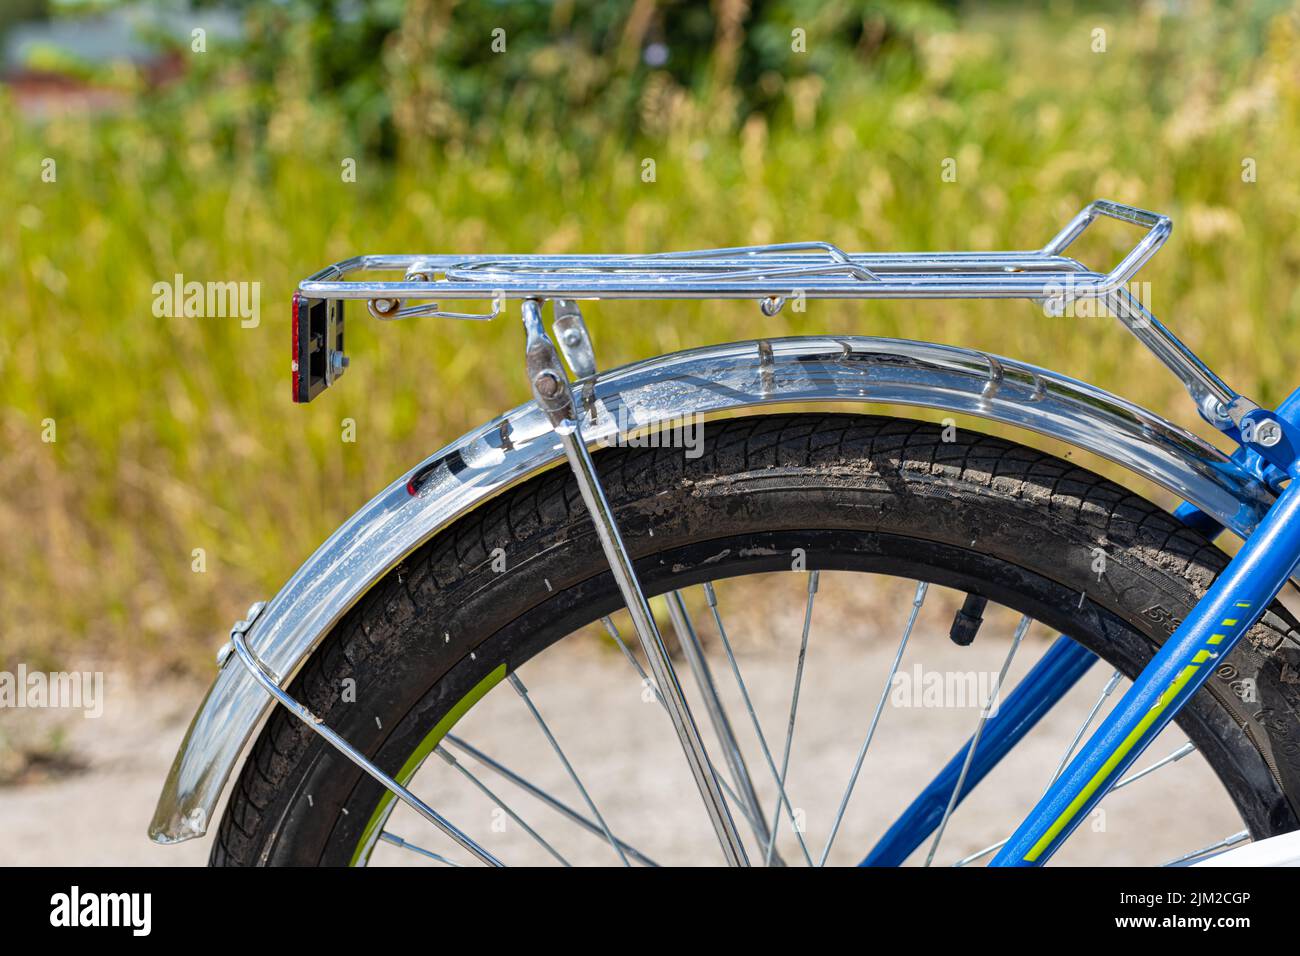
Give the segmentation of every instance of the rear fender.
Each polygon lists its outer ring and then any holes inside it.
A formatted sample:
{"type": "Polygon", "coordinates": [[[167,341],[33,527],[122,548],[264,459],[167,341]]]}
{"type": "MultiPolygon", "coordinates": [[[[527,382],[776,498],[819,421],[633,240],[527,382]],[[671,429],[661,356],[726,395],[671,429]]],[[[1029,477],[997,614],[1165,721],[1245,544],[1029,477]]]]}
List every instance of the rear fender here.
{"type": "MultiPolygon", "coordinates": [[[[607,372],[575,384],[586,439],[594,446],[608,443],[621,432],[681,423],[683,419],[775,405],[908,405],[985,418],[1045,435],[1101,456],[1161,486],[1242,537],[1249,534],[1274,497],[1266,487],[1205,441],[1140,407],[1094,387],[1050,371],[963,348],[895,339],[810,337],[727,344],[666,355],[607,372]]],[[[530,402],[463,436],[390,485],[335,531],[250,624],[249,644],[285,686],[348,609],[399,562],[443,528],[505,490],[563,461],[561,448],[542,412],[530,402]]],[[[273,702],[233,655],[229,655],[195,716],[165,782],[149,832],[155,842],[173,843],[203,835],[240,753],[273,702]]]]}

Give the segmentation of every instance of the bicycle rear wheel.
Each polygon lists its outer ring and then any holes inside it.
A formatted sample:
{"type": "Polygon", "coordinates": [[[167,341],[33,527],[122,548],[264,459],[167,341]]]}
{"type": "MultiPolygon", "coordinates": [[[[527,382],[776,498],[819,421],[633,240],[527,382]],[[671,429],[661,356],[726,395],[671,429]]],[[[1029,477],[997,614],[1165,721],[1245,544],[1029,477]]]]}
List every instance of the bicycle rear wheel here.
{"type": "MultiPolygon", "coordinates": [[[[977,433],[903,419],[854,415],[771,415],[710,423],[698,459],[675,448],[616,448],[597,453],[596,463],[647,592],[680,604],[655,604],[667,639],[687,642],[677,665],[753,863],[857,863],[939,769],[988,721],[987,699],[1002,700],[1059,633],[1103,660],[984,782],[915,843],[912,862],[982,862],[977,852],[1011,831],[1066,755],[1197,600],[1228,558],[1203,537],[1122,487],[1049,454],[977,433]],[[968,633],[983,599],[991,602],[969,647],[948,639],[949,626],[964,606],[968,633]]],[[[626,659],[600,622],[607,614],[622,641],[635,643],[587,514],[568,472],[557,470],[532,479],[442,532],[396,568],[340,622],[292,685],[291,692],[372,759],[506,862],[712,863],[721,859],[675,740],[633,649],[626,659]]],[[[1297,696],[1283,669],[1296,666],[1295,620],[1278,604],[1231,654],[1139,765],[1179,766],[1172,791],[1153,784],[1175,771],[1154,772],[1111,796],[1092,827],[1108,834],[1079,851],[1076,862],[1162,862],[1224,839],[1261,838],[1297,828],[1300,791],[1297,696]]],[[[392,797],[280,708],[263,729],[233,792],[212,850],[213,865],[322,864],[469,858],[447,838],[394,808],[392,797]]]]}

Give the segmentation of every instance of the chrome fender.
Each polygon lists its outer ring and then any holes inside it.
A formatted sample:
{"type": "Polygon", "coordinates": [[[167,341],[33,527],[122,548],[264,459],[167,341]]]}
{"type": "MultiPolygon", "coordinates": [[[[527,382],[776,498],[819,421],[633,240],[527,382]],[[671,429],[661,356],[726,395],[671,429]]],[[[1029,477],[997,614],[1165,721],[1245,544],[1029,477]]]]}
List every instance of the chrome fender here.
{"type": "MultiPolygon", "coordinates": [[[[622,431],[674,423],[686,415],[711,414],[784,403],[909,405],[981,417],[1036,432],[1107,458],[1188,501],[1238,535],[1248,536],[1274,495],[1209,443],[1144,409],[1097,388],[1050,371],[964,348],[896,339],[810,337],[726,344],[661,356],[598,375],[574,386],[584,410],[584,434],[591,445],[607,444],[622,431]]],[[[502,491],[564,460],[560,447],[544,415],[529,402],[448,445],[377,495],[321,545],[250,625],[249,644],[285,685],[347,610],[404,557],[449,524],[502,491]]],[[[149,831],[156,843],[178,842],[203,835],[238,757],[273,702],[235,657],[228,655],[192,722],[165,783],[149,831]]]]}

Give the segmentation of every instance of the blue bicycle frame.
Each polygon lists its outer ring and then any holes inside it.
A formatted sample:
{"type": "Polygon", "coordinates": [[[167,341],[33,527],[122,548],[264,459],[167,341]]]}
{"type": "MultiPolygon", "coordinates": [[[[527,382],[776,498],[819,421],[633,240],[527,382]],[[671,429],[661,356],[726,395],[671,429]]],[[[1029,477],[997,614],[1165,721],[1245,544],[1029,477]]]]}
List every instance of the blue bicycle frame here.
{"type": "MultiPolygon", "coordinates": [[[[1226,655],[1261,616],[1300,562],[1300,484],[1288,483],[1259,526],[1201,600],[1153,658],[1115,708],[994,859],[994,866],[1029,866],[1043,864],[1207,679],[1217,660],[1226,655]]],[[[1293,466],[1287,472],[1294,478],[1296,473],[1293,466]]]]}

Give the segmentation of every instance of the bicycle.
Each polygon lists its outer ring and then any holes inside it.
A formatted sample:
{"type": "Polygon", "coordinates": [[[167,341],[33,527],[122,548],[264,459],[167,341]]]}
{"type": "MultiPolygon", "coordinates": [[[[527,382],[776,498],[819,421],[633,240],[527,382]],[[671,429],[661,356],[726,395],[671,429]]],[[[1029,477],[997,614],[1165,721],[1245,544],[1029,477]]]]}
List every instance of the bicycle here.
{"type": "MultiPolygon", "coordinates": [[[[714,839],[728,865],[935,862],[957,808],[1102,659],[1111,673],[1028,806],[1012,807],[1005,837],[951,862],[1024,867],[1045,864],[1106,797],[1196,752],[1222,785],[1244,828],[1173,860],[1295,859],[1300,821],[1300,706],[1296,619],[1277,598],[1299,560],[1300,391],[1269,411],[1228,387],[1125,287],[1171,234],[1168,217],[1101,199],[1083,210],[1040,251],[856,254],[817,242],[642,255],[364,255],[331,265],[301,282],[293,298],[293,400],[311,402],[345,373],[343,302],[360,299],[374,318],[492,319],[519,302],[532,400],[455,441],[397,480],[336,531],[269,603],[254,604],[219,656],[220,670],[179,751],[149,830],[154,841],[175,842],[204,834],[245,745],[262,726],[235,783],[211,853],[213,864],[366,864],[377,849],[445,863],[503,864],[505,855],[443,811],[452,779],[486,799],[523,862],[659,864],[646,842],[662,837],[689,856],[714,839]],[[1127,400],[1046,369],[950,345],[853,336],[768,339],[688,350],[600,373],[580,300],[755,299],[768,317],[797,299],[993,298],[1103,305],[1182,382],[1202,417],[1238,446],[1231,455],[1127,400]],[[844,842],[843,832],[862,829],[850,809],[928,595],[949,594],[951,648],[987,645],[985,615],[1016,622],[968,738],[869,848],[844,842]],[[902,578],[912,581],[894,620],[886,677],[844,721],[855,758],[824,792],[815,822],[793,792],[791,763],[817,591],[827,582],[902,578]],[[649,708],[667,750],[622,770],[648,807],[614,825],[579,769],[637,749],[627,735],[576,761],[544,711],[572,695],[540,701],[518,673],[561,647],[594,646],[598,632],[627,659],[627,687],[609,691],[649,708]],[[792,579],[803,598],[784,734],[765,732],[726,622],[722,590],[755,604],[792,579]],[[981,418],[1066,442],[1171,492],[1183,502],[1172,514],[1129,489],[1054,455],[970,429],[840,409],[845,405],[904,405],[981,418]],[[525,756],[550,761],[543,779],[525,774],[468,740],[459,725],[502,698],[530,721],[525,756]],[[1066,251],[1099,216],[1144,228],[1145,234],[1109,273],[1093,272],[1066,251]],[[662,442],[634,442],[687,421],[705,421],[698,457],[662,442]],[[1009,678],[1035,621],[1058,635],[1013,688],[1009,678]],[[692,790],[703,804],[698,832],[652,822],[692,790]],[[1133,763],[1175,719],[1188,741],[1141,771],[1133,763]],[[514,807],[522,798],[583,842],[560,847],[514,807]],[[438,849],[398,835],[390,820],[397,807],[433,826],[438,849]],[[436,754],[439,797],[417,797],[411,779],[436,754]],[[439,301],[490,301],[484,313],[443,311],[439,301]],[[1211,542],[1226,531],[1244,540],[1233,558],[1211,542]],[[677,638],[671,653],[660,619],[677,638]],[[773,412],[782,403],[814,411],[773,412]]],[[[598,712],[567,716],[587,738],[602,729],[598,712]]]]}

